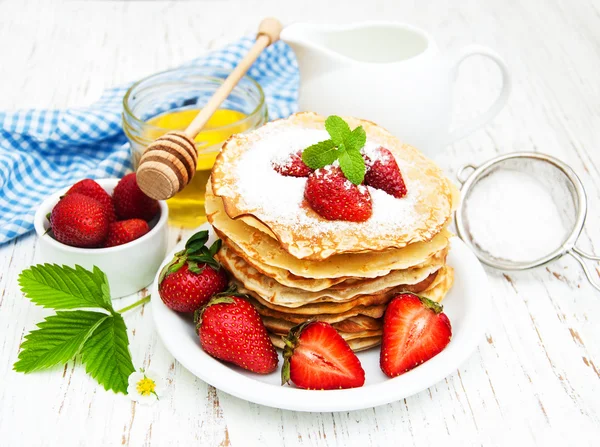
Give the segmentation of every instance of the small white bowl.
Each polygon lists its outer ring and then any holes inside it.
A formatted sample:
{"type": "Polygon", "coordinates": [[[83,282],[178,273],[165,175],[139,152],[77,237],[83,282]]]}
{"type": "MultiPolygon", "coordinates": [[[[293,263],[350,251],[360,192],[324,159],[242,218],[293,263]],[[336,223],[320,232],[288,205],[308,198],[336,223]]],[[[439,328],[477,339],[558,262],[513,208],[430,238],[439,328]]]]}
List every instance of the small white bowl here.
{"type": "MultiPolygon", "coordinates": [[[[167,230],[168,208],[165,202],[159,201],[160,209],[160,215],[149,222],[150,230],[147,234],[129,243],[118,246],[106,248],[77,248],[60,243],[49,234],[45,234],[50,227],[50,223],[46,217],[70,187],[57,192],[45,199],[36,212],[34,220],[35,230],[38,236],[38,244],[37,257],[39,262],[73,266],[78,265],[90,270],[95,265],[105,273],[108,279],[112,298],[118,298],[134,294],[152,282],[160,265],[165,258],[167,247],[167,230]]],[[[114,178],[95,180],[111,195],[120,179],[114,178]]]]}

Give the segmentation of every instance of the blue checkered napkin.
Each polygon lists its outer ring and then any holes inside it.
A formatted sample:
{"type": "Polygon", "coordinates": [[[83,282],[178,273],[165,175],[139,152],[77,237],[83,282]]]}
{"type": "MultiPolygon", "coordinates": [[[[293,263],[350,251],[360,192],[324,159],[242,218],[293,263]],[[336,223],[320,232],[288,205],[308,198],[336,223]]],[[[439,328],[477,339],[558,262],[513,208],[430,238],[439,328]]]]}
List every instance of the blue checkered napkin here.
{"type": "MultiPolygon", "coordinates": [[[[106,90],[97,102],[88,107],[65,110],[27,110],[15,112],[0,112],[0,245],[33,229],[33,217],[38,206],[46,196],[83,178],[121,177],[131,168],[129,146],[121,127],[122,99],[128,86],[106,90]]],[[[262,53],[248,74],[260,83],[265,93],[270,118],[275,119],[287,116],[295,111],[298,85],[298,69],[292,50],[282,42],[278,42],[262,53]]],[[[187,63],[184,67],[211,66],[232,69],[254,43],[252,38],[244,38],[237,42],[187,63]]]]}

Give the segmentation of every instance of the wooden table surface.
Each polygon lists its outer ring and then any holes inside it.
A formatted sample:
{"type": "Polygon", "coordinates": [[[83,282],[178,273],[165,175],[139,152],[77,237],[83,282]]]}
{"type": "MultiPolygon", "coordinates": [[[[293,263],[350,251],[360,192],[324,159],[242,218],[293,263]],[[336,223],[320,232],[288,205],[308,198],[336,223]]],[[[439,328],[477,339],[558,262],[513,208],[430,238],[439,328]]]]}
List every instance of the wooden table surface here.
{"type": "MultiPolygon", "coordinates": [[[[155,331],[149,307],[127,315],[134,365],[153,368],[168,381],[168,395],[152,407],[138,406],[124,396],[102,391],[77,364],[27,376],[11,371],[24,335],[47,313],[22,297],[16,282],[19,272],[31,264],[36,252],[36,237],[28,235],[0,247],[0,444],[9,446],[138,445],[328,446],[341,445],[600,445],[600,309],[600,293],[593,291],[573,259],[564,259],[531,272],[504,274],[488,270],[492,289],[493,313],[485,336],[476,352],[453,374],[424,392],[391,404],[362,411],[314,414],[277,410],[242,401],[217,390],[191,375],[165,350],[155,331]]],[[[105,89],[174,66],[253,31],[262,16],[276,15],[286,23],[309,20],[335,22],[369,19],[386,19],[410,22],[431,31],[444,51],[472,42],[488,45],[503,55],[511,69],[515,85],[507,106],[492,124],[447,149],[437,162],[452,176],[465,162],[479,163],[498,154],[514,151],[541,151],[568,162],[580,176],[588,192],[589,211],[587,224],[581,240],[585,249],[600,251],[600,4],[592,1],[465,1],[461,2],[357,1],[204,1],[188,2],[0,2],[0,109],[65,107],[89,104],[105,89]]],[[[457,89],[457,121],[468,120],[493,100],[500,82],[495,66],[487,61],[469,60],[461,69],[457,89]]],[[[188,233],[172,227],[170,234],[171,244],[188,233]]]]}

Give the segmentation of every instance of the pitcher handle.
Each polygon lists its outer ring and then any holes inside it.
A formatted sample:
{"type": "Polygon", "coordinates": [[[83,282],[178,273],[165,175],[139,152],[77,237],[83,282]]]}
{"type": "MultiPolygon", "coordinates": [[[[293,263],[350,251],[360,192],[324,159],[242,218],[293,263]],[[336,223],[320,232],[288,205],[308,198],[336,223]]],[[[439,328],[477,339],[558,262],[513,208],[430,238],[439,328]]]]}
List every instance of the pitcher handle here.
{"type": "Polygon", "coordinates": [[[465,137],[484,125],[495,117],[506,104],[511,88],[511,80],[506,63],[496,52],[484,46],[472,44],[467,46],[462,49],[454,61],[451,68],[455,79],[460,65],[466,58],[476,55],[484,56],[492,60],[497,64],[501,71],[502,77],[502,88],[497,98],[490,108],[471,122],[460,127],[451,132],[449,138],[448,145],[465,137]]]}

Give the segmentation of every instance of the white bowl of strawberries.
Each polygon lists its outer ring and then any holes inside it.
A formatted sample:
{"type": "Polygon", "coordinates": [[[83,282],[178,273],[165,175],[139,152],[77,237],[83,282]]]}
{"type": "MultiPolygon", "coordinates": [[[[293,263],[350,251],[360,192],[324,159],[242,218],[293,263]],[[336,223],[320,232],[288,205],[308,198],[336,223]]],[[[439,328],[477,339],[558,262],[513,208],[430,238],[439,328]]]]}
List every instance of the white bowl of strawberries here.
{"type": "Polygon", "coordinates": [[[87,269],[100,268],[107,276],[113,298],[123,297],[135,293],[151,283],[166,253],[168,209],[166,203],[148,198],[137,186],[134,174],[128,174],[122,179],[114,178],[95,180],[85,179],[48,197],[39,207],[34,218],[34,226],[39,239],[37,253],[38,261],[72,266],[79,265],[87,269]]]}

